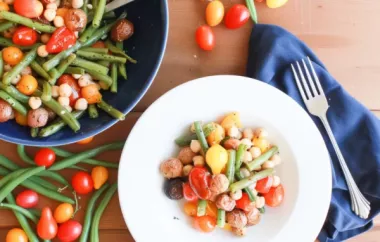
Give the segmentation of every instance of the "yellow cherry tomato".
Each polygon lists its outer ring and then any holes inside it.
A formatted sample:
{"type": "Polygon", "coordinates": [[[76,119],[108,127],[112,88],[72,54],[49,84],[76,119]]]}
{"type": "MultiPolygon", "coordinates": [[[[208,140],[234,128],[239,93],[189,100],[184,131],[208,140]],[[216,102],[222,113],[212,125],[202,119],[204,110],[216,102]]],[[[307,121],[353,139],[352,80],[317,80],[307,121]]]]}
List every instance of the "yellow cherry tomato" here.
{"type": "Polygon", "coordinates": [[[28,238],[26,234],[22,229],[18,228],[14,228],[9,231],[8,232],[6,236],[6,242],[28,242],[28,238]]]}
{"type": "Polygon", "coordinates": [[[89,137],[85,139],[78,141],[77,144],[81,144],[82,145],[87,144],[91,142],[92,142],[92,141],[94,138],[94,136],[90,136],[92,137],[89,137]]]}
{"type": "Polygon", "coordinates": [[[212,27],[217,25],[220,24],[223,19],[224,15],[224,8],[223,3],[217,0],[214,0],[207,5],[206,12],[206,21],[208,25],[212,27]]]}
{"type": "Polygon", "coordinates": [[[227,132],[231,127],[236,126],[237,128],[241,128],[242,126],[240,118],[240,114],[236,112],[234,112],[225,116],[221,123],[221,125],[226,131],[227,132]]]}
{"type": "Polygon", "coordinates": [[[232,231],[232,229],[231,225],[230,225],[227,223],[224,224],[226,225],[222,228],[227,231],[232,231]]]}
{"type": "Polygon", "coordinates": [[[17,123],[22,126],[26,126],[28,125],[28,121],[27,116],[25,116],[21,114],[16,111],[15,113],[15,117],[16,123],[17,123]]]}
{"type": "Polygon", "coordinates": [[[71,219],[74,213],[74,209],[72,205],[67,203],[62,203],[55,209],[54,214],[54,218],[57,223],[62,223],[66,222],[71,219]]]}
{"type": "Polygon", "coordinates": [[[288,0],[266,0],[267,6],[270,8],[278,8],[286,4],[288,0]]]}
{"type": "Polygon", "coordinates": [[[22,76],[20,81],[17,83],[16,88],[22,93],[26,95],[30,95],[34,93],[36,90],[38,86],[38,83],[36,79],[31,75],[26,75],[22,76]]]}
{"type": "Polygon", "coordinates": [[[193,216],[191,217],[197,216],[197,203],[191,202],[186,202],[184,205],[184,212],[189,216],[193,216]]]}
{"type": "Polygon", "coordinates": [[[268,140],[261,138],[256,138],[256,137],[252,139],[253,146],[260,148],[261,152],[263,153],[270,149],[270,144],[268,140]]]}
{"type": "Polygon", "coordinates": [[[102,185],[107,181],[109,176],[108,171],[105,167],[99,166],[93,168],[91,174],[94,184],[94,188],[97,189],[101,188],[102,185]]]}
{"type": "Polygon", "coordinates": [[[227,163],[228,159],[228,152],[223,147],[218,144],[214,144],[216,145],[211,146],[207,152],[206,155],[206,161],[209,166],[211,169],[213,174],[220,174],[225,167],[227,163]]]}
{"type": "Polygon", "coordinates": [[[8,47],[4,48],[2,53],[4,61],[8,64],[13,66],[18,64],[23,58],[23,53],[19,48],[11,46],[12,47],[8,47]]]}
{"type": "Polygon", "coordinates": [[[207,141],[210,146],[215,145],[213,144],[218,144],[224,139],[225,135],[225,131],[221,125],[214,123],[209,124],[213,126],[213,130],[207,137],[207,141]]]}

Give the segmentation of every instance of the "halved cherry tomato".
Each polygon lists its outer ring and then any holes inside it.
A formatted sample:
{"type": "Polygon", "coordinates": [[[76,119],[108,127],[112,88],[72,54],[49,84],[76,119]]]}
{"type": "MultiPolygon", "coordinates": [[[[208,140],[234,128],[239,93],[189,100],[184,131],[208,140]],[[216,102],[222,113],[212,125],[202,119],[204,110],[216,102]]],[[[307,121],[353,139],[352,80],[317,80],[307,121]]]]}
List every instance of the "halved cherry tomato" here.
{"type": "Polygon", "coordinates": [[[72,178],[72,186],[77,193],[83,195],[90,193],[93,190],[94,186],[93,181],[89,173],[82,171],[78,171],[72,178]]]}
{"type": "Polygon", "coordinates": [[[59,226],[57,235],[58,239],[62,242],[70,242],[74,241],[81,235],[82,229],[82,225],[78,222],[74,220],[70,220],[64,223],[59,226]]]}
{"type": "Polygon", "coordinates": [[[284,189],[282,185],[280,184],[279,186],[271,188],[268,193],[264,194],[264,197],[267,205],[271,207],[275,207],[279,206],[282,202],[284,197],[284,189]]]}
{"type": "Polygon", "coordinates": [[[259,193],[263,194],[267,193],[272,186],[273,184],[273,176],[269,176],[265,178],[258,181],[257,180],[256,188],[255,188],[259,193]]]}
{"type": "Polygon", "coordinates": [[[217,217],[217,213],[218,209],[216,205],[216,204],[211,201],[207,201],[206,214],[207,215],[215,218],[217,217]]]}
{"type": "Polygon", "coordinates": [[[209,216],[205,215],[207,216],[195,217],[193,223],[193,224],[195,228],[201,231],[206,233],[211,232],[215,229],[216,223],[216,218],[209,216]]]}
{"type": "Polygon", "coordinates": [[[77,144],[81,144],[82,145],[87,144],[91,142],[92,142],[92,141],[94,138],[94,136],[93,136],[86,138],[77,142],[77,144]]]}
{"type": "Polygon", "coordinates": [[[184,205],[184,210],[187,215],[192,217],[197,216],[197,203],[191,202],[186,202],[184,205]]]}
{"type": "Polygon", "coordinates": [[[23,229],[18,228],[14,228],[14,229],[9,230],[6,236],[6,242],[28,242],[28,238],[26,234],[23,229]]]}
{"type": "Polygon", "coordinates": [[[17,28],[13,35],[13,43],[22,46],[30,46],[36,43],[38,36],[37,32],[31,28],[23,26],[21,26],[17,28]]]}
{"type": "Polygon", "coordinates": [[[44,166],[48,167],[52,165],[55,161],[56,157],[56,155],[54,151],[48,148],[40,148],[42,149],[38,150],[34,158],[36,165],[40,166],[44,166]]]}
{"type": "Polygon", "coordinates": [[[91,84],[87,86],[86,86],[81,89],[81,93],[82,97],[86,99],[88,103],[89,104],[93,104],[101,102],[102,96],[97,87],[95,84],[91,84]]]}
{"type": "Polygon", "coordinates": [[[59,205],[58,206],[54,211],[54,219],[55,219],[57,223],[63,223],[67,221],[72,217],[74,213],[74,209],[72,205],[67,203],[63,203],[59,205]]]}
{"type": "Polygon", "coordinates": [[[76,42],[76,37],[74,33],[72,31],[65,27],[61,27],[57,29],[56,29],[52,35],[50,39],[46,45],[46,49],[48,53],[58,53],[67,49],[73,46],[76,42]]]}
{"type": "Polygon", "coordinates": [[[250,211],[254,205],[254,203],[250,200],[248,195],[247,193],[243,193],[241,198],[240,199],[236,201],[236,207],[245,211],[250,211]]]}
{"type": "Polygon", "coordinates": [[[194,202],[198,200],[198,198],[194,191],[193,190],[188,182],[183,184],[183,193],[185,200],[189,201],[190,202],[194,202]]]}
{"type": "Polygon", "coordinates": [[[43,6],[41,2],[37,0],[15,0],[14,3],[13,2],[15,12],[20,15],[29,18],[36,18],[40,16],[42,14],[43,10],[43,6]]]}
{"type": "Polygon", "coordinates": [[[209,26],[205,25],[198,27],[198,29],[196,31],[196,41],[200,48],[207,51],[211,51],[215,46],[215,38],[214,34],[212,30],[209,26]]]}
{"type": "Polygon", "coordinates": [[[3,49],[3,58],[6,63],[13,66],[18,64],[23,58],[23,53],[20,49],[16,47],[11,46],[3,49]]]}
{"type": "Polygon", "coordinates": [[[210,184],[211,176],[209,172],[202,168],[198,167],[194,167],[189,174],[189,182],[192,189],[199,198],[203,199],[207,199],[211,197],[211,192],[209,184],[210,184]]]}
{"type": "Polygon", "coordinates": [[[38,195],[35,191],[31,190],[24,190],[24,191],[18,194],[16,198],[16,204],[21,207],[26,208],[26,209],[35,207],[38,203],[39,199],[38,195]]]}
{"type": "Polygon", "coordinates": [[[72,93],[69,98],[70,100],[70,106],[73,107],[78,99],[80,98],[80,87],[77,82],[72,76],[68,74],[64,74],[58,79],[57,84],[58,86],[64,84],[68,84],[72,89],[72,93]]]}
{"type": "Polygon", "coordinates": [[[235,29],[239,28],[245,24],[246,23],[247,23],[250,17],[250,13],[248,9],[245,5],[241,4],[235,4],[230,8],[226,14],[225,19],[225,24],[227,28],[231,29],[235,29]]]}
{"type": "Polygon", "coordinates": [[[98,41],[96,42],[91,46],[94,48],[106,48],[106,46],[104,42],[102,41],[98,41]]]}
{"type": "Polygon", "coordinates": [[[41,239],[48,240],[54,239],[57,233],[58,227],[58,226],[52,215],[52,212],[49,207],[46,207],[42,209],[42,210],[40,219],[37,225],[37,231],[38,235],[41,239]]]}

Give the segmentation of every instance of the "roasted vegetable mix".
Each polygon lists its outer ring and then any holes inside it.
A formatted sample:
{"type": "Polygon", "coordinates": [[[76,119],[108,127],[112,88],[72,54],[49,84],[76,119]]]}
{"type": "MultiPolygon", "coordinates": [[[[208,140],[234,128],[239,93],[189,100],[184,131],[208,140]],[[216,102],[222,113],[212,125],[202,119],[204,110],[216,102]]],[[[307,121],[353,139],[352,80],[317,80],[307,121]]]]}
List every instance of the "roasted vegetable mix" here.
{"type": "Polygon", "coordinates": [[[78,119],[87,114],[92,118],[98,117],[98,109],[102,110],[118,120],[124,120],[124,114],[111,106],[103,98],[103,92],[110,91],[117,94],[118,88],[118,80],[127,79],[125,66],[128,62],[135,63],[137,62],[123,51],[123,42],[129,39],[134,33],[134,24],[126,19],[126,12],[116,18],[115,12],[105,12],[106,0],[98,0],[93,7],[90,1],[76,0],[63,1],[53,0],[16,0],[0,2],[0,44],[1,48],[0,55],[0,123],[6,122],[13,119],[20,125],[30,127],[32,137],[47,137],[59,131],[66,126],[76,132],[81,129],[78,119]]]}
{"type": "Polygon", "coordinates": [[[184,212],[193,218],[193,226],[203,232],[211,232],[217,226],[230,231],[239,236],[244,235],[247,227],[258,224],[265,211],[265,206],[274,207],[280,206],[284,198],[284,189],[279,176],[276,176],[274,168],[282,162],[278,152],[278,147],[268,142],[268,132],[262,128],[243,128],[238,113],[229,113],[219,122],[214,122],[203,124],[197,120],[191,126],[191,134],[181,136],[174,141],[181,148],[177,157],[172,157],[161,163],[160,170],[165,179],[164,190],[167,197],[173,200],[185,199],[184,212]]]}

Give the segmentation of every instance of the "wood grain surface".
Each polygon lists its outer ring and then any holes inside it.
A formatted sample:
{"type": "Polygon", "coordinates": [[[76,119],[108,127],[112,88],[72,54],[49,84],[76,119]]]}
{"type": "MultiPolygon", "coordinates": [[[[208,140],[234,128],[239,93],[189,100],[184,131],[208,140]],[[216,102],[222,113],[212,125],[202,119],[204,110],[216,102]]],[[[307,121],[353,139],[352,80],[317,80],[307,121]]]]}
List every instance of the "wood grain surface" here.
{"type": "MultiPolygon", "coordinates": [[[[269,9],[263,4],[257,4],[260,23],[276,24],[284,27],[305,41],[317,54],[336,78],[346,90],[366,106],[377,114],[376,110],[380,110],[380,99],[378,94],[380,89],[380,46],[378,42],[380,35],[379,21],[380,1],[376,0],[359,1],[355,0],[290,0],[285,7],[278,9],[269,9]]],[[[136,107],[133,112],[127,116],[126,120],[117,124],[105,132],[97,136],[93,143],[86,146],[71,145],[66,148],[72,151],[78,151],[109,142],[126,139],[130,130],[142,112],[161,95],[174,87],[192,79],[214,74],[231,74],[244,75],[246,70],[247,46],[252,24],[248,24],[239,30],[230,31],[221,26],[215,28],[217,45],[213,52],[204,52],[199,50],[194,41],[195,28],[204,23],[204,11],[207,1],[197,0],[168,0],[170,12],[170,27],[168,45],[163,63],[154,83],[144,98],[136,107]]],[[[103,215],[100,226],[100,241],[111,241],[130,242],[134,241],[127,229],[122,217],[117,196],[115,196],[110,203],[103,215]]],[[[11,228],[19,226],[11,212],[0,210],[0,241],[5,241],[6,232],[11,228]]],[[[376,219],[372,230],[351,240],[351,242],[372,242],[379,241],[380,233],[380,219],[376,219]]],[[[15,145],[0,141],[0,153],[15,161],[21,163],[16,153],[15,145]]],[[[110,152],[98,157],[111,162],[118,162],[121,152],[110,152]]],[[[81,196],[80,203],[82,207],[76,218],[81,221],[86,208],[88,196],[81,196]]],[[[243,2],[239,0],[222,0],[227,8],[233,4],[243,2]]],[[[57,204],[43,197],[41,205],[48,205],[53,207],[57,204]]],[[[73,171],[65,171],[63,174],[70,180],[73,171]]],[[[116,182],[117,178],[116,171],[112,171],[111,180],[116,182]]],[[[34,149],[28,149],[28,153],[33,154],[34,149]]]]}

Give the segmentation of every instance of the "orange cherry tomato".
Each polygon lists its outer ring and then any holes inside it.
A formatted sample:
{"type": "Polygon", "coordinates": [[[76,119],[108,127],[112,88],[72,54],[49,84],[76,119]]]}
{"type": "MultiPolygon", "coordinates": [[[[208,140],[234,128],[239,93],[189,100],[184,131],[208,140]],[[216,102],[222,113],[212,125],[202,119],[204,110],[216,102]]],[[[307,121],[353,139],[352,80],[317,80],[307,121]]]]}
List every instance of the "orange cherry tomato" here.
{"type": "Polygon", "coordinates": [[[9,11],[9,9],[10,9],[8,4],[4,2],[0,2],[0,11],[9,11]]]}
{"type": "Polygon", "coordinates": [[[36,18],[40,16],[42,14],[43,10],[43,6],[41,2],[37,0],[15,0],[13,4],[15,12],[20,15],[29,18],[36,18]]]}
{"type": "Polygon", "coordinates": [[[184,205],[184,212],[189,216],[193,217],[197,216],[197,203],[191,202],[186,202],[184,205]]]}
{"type": "Polygon", "coordinates": [[[188,182],[183,184],[183,193],[185,200],[189,201],[190,202],[196,202],[198,199],[197,195],[195,193],[188,182]]]}
{"type": "Polygon", "coordinates": [[[54,219],[55,219],[57,223],[63,223],[69,220],[70,220],[74,213],[74,209],[72,205],[67,203],[63,203],[56,207],[56,208],[54,212],[54,219]]]}
{"type": "Polygon", "coordinates": [[[193,223],[193,224],[195,228],[201,231],[206,233],[211,232],[215,229],[216,223],[216,218],[209,216],[205,215],[207,216],[195,217],[193,223]]]}
{"type": "Polygon", "coordinates": [[[207,51],[211,51],[215,46],[215,37],[211,27],[207,26],[208,25],[204,25],[199,27],[198,28],[196,31],[196,36],[195,36],[197,44],[198,44],[200,48],[207,51]]]}
{"type": "Polygon", "coordinates": [[[77,142],[77,144],[81,144],[82,145],[87,144],[91,142],[92,142],[92,141],[94,138],[94,136],[90,136],[92,137],[89,137],[80,141],[77,142]]]}
{"type": "Polygon", "coordinates": [[[93,104],[101,102],[102,96],[99,91],[96,85],[95,84],[91,84],[91,85],[86,86],[81,89],[81,96],[87,100],[88,104],[93,104]]]}
{"type": "Polygon", "coordinates": [[[46,240],[50,240],[56,237],[58,229],[58,226],[56,221],[54,220],[51,209],[48,207],[46,207],[42,209],[42,210],[40,219],[37,225],[37,233],[40,238],[46,240]]]}
{"type": "Polygon", "coordinates": [[[102,41],[98,41],[96,42],[91,46],[94,48],[106,48],[106,46],[104,42],[102,41]]]}
{"type": "Polygon", "coordinates": [[[14,229],[9,230],[6,236],[6,242],[28,242],[28,238],[26,234],[22,229],[18,228],[14,228],[14,229]]]}
{"type": "Polygon", "coordinates": [[[67,13],[69,10],[68,8],[58,8],[56,12],[56,16],[60,16],[60,17],[64,18],[64,17],[67,13]]]}
{"type": "Polygon", "coordinates": [[[268,192],[272,186],[273,184],[273,176],[269,176],[265,178],[258,181],[257,180],[256,188],[255,188],[259,193],[264,194],[268,192]]]}
{"type": "Polygon", "coordinates": [[[38,86],[38,83],[36,79],[31,75],[25,75],[23,76],[22,76],[20,81],[17,83],[16,88],[22,93],[26,95],[32,95],[36,90],[38,86]]]}
{"type": "Polygon", "coordinates": [[[25,116],[21,114],[16,111],[15,112],[15,117],[16,123],[22,126],[28,126],[28,121],[27,116],[25,116]]]}
{"type": "Polygon", "coordinates": [[[271,188],[268,193],[264,194],[265,201],[267,205],[271,207],[275,207],[279,206],[282,202],[284,198],[284,189],[282,185],[280,184],[279,186],[271,188]]]}
{"type": "Polygon", "coordinates": [[[13,66],[18,64],[23,58],[23,53],[19,48],[11,46],[12,47],[7,47],[3,49],[3,58],[6,63],[13,66]]]}
{"type": "Polygon", "coordinates": [[[99,166],[97,166],[92,169],[91,176],[94,184],[94,188],[96,189],[100,189],[102,186],[108,179],[109,175],[108,171],[105,167],[99,166]]]}
{"type": "Polygon", "coordinates": [[[217,217],[217,213],[218,209],[216,205],[211,201],[207,201],[206,214],[207,215],[208,215],[215,218],[217,217]]]}
{"type": "Polygon", "coordinates": [[[224,6],[222,2],[218,0],[215,0],[208,3],[206,10],[206,21],[208,25],[212,27],[216,26],[222,22],[224,15],[224,6]]]}

